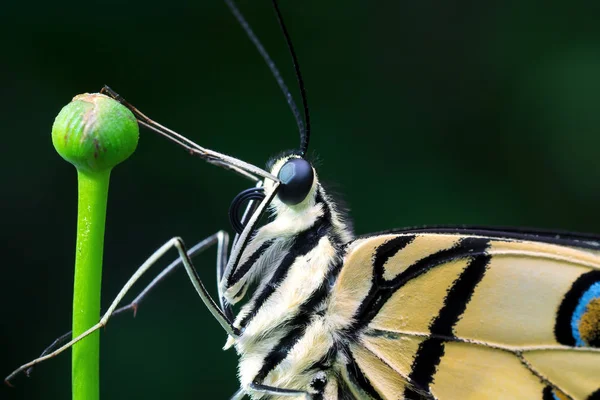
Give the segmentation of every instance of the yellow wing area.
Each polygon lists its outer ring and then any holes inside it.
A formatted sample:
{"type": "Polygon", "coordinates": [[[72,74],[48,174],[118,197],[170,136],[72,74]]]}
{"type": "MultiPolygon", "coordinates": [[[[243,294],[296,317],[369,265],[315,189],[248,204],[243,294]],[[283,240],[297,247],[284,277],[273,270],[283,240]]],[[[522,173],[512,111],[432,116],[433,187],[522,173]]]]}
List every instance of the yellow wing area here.
{"type": "Polygon", "coordinates": [[[359,398],[392,399],[436,398],[441,400],[488,399],[600,400],[600,250],[600,245],[592,242],[559,242],[548,236],[540,238],[477,235],[427,232],[380,235],[358,240],[348,249],[343,268],[332,292],[328,312],[339,328],[348,333],[347,360],[342,375],[359,398]]]}

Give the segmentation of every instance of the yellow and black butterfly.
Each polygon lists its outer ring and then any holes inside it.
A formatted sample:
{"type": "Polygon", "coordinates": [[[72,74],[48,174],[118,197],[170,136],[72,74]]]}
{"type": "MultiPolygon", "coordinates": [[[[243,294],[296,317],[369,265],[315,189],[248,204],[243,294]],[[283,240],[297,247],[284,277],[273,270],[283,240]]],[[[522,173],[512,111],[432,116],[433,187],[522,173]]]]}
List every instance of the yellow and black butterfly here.
{"type": "Polygon", "coordinates": [[[312,165],[305,158],[309,140],[310,122],[298,63],[275,1],[274,5],[294,60],[304,107],[304,122],[271,60],[233,3],[225,1],[272,69],[296,116],[301,135],[300,149],[276,158],[265,171],[242,161],[202,147],[151,120],[107,87],[105,91],[132,109],[141,124],[156,131],[212,163],[230,169],[256,181],[256,186],[240,193],[234,200],[229,214],[236,233],[229,255],[229,235],[222,230],[187,251],[181,239],[173,237],[144,263],[125,286],[98,325],[68,343],[21,367],[18,372],[57,354],[82,337],[105,325],[110,316],[133,308],[168,273],[183,264],[197,292],[229,336],[226,348],[235,347],[240,357],[239,369],[240,389],[231,399],[251,398],[370,399],[437,399],[444,400],[487,399],[600,400],[600,238],[577,234],[469,227],[408,229],[354,237],[342,212],[321,184],[312,165]],[[214,244],[218,245],[219,304],[210,298],[192,264],[191,257],[214,244]],[[182,257],[164,270],[130,305],[116,309],[126,292],[147,269],[174,246],[182,257]],[[261,216],[269,210],[269,220],[261,225],[261,216]],[[232,308],[247,298],[236,314],[232,308]]]}

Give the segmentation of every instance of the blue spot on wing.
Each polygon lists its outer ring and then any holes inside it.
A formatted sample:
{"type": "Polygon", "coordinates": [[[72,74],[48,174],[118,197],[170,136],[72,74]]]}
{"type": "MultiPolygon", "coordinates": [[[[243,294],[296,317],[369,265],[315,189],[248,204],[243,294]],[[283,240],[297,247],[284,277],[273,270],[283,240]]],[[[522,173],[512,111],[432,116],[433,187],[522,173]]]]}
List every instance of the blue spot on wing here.
{"type": "Polygon", "coordinates": [[[581,320],[588,310],[588,306],[592,303],[592,301],[600,299],[600,282],[596,282],[589,287],[583,294],[578,302],[572,317],[571,323],[572,333],[578,347],[583,347],[590,346],[585,333],[582,338],[582,334],[580,327],[581,320]]]}

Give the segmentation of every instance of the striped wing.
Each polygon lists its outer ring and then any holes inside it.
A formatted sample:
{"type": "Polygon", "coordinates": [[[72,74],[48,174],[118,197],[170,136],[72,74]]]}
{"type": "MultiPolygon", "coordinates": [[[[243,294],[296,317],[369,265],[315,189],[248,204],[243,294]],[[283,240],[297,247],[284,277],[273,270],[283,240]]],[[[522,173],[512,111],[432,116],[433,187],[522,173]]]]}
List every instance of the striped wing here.
{"type": "Polygon", "coordinates": [[[356,398],[393,399],[433,398],[443,400],[484,399],[600,399],[600,245],[592,240],[517,233],[480,232],[422,232],[377,235],[355,241],[348,250],[342,271],[333,289],[329,312],[346,322],[344,329],[350,339],[346,341],[341,375],[347,388],[356,398]]]}

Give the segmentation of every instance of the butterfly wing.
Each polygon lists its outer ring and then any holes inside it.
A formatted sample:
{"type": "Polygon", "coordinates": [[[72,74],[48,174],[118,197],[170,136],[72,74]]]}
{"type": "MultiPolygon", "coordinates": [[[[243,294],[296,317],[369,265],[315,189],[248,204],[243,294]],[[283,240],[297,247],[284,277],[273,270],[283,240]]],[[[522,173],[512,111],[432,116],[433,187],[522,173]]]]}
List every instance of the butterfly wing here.
{"type": "Polygon", "coordinates": [[[463,230],[442,230],[382,234],[356,240],[348,249],[340,275],[333,289],[328,311],[344,335],[340,375],[355,398],[394,399],[436,398],[441,400],[468,399],[600,399],[600,244],[591,238],[510,232],[463,230]]]}

